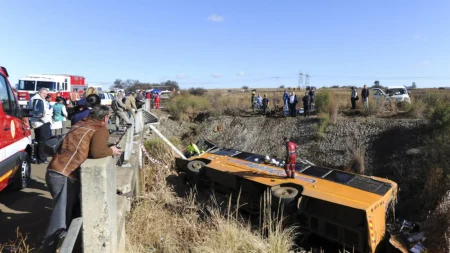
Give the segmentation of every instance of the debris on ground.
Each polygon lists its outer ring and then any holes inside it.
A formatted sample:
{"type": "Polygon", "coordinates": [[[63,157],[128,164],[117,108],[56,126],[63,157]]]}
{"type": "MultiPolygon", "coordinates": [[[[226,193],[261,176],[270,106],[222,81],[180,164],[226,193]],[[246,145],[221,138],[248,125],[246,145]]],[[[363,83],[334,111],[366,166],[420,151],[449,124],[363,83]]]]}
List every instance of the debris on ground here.
{"type": "Polygon", "coordinates": [[[426,239],[425,233],[419,230],[421,229],[419,225],[415,223],[405,220],[401,223],[398,221],[392,224],[388,224],[387,229],[390,233],[391,237],[389,241],[391,244],[393,246],[402,252],[405,253],[411,252],[416,253],[423,253],[427,251],[424,245],[422,244],[426,239]]]}

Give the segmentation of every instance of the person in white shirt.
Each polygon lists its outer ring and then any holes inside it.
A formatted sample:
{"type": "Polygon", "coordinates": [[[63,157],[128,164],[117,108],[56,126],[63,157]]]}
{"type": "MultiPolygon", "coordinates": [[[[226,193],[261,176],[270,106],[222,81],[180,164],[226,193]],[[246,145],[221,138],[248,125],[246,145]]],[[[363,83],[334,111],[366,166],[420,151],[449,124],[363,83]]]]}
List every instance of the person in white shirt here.
{"type": "Polygon", "coordinates": [[[49,103],[45,99],[48,94],[48,90],[45,88],[40,88],[37,94],[32,97],[29,102],[29,107],[33,109],[34,114],[32,118],[30,118],[31,127],[34,129],[35,135],[35,139],[38,143],[38,149],[36,155],[37,163],[48,163],[47,159],[47,155],[44,150],[44,144],[50,137],[51,130],[50,130],[52,118],[52,111],[49,107],[49,103]]]}

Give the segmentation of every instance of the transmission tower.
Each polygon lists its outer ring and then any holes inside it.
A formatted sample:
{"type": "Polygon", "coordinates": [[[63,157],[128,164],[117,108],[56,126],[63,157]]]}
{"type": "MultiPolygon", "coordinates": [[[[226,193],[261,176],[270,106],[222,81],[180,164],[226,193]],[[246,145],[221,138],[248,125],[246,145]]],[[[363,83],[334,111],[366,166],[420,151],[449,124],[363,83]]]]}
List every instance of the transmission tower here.
{"type": "Polygon", "coordinates": [[[300,70],[299,75],[298,85],[299,91],[303,85],[304,81],[303,83],[303,74],[300,70]]]}
{"type": "Polygon", "coordinates": [[[308,74],[306,74],[305,82],[305,86],[307,87],[310,86],[309,79],[310,75],[308,74]]]}

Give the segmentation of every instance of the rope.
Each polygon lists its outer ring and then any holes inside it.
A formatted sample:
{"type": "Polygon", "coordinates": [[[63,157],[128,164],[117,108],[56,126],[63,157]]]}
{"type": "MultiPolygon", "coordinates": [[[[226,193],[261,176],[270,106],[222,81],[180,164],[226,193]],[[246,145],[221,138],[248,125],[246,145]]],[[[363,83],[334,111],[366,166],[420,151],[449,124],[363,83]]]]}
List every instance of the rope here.
{"type": "Polygon", "coordinates": [[[140,145],[142,151],[150,162],[154,163],[152,164],[162,165],[166,168],[168,168],[168,166],[163,164],[163,163],[154,158],[151,157],[148,153],[144,146],[145,145],[140,144],[140,145]]]}

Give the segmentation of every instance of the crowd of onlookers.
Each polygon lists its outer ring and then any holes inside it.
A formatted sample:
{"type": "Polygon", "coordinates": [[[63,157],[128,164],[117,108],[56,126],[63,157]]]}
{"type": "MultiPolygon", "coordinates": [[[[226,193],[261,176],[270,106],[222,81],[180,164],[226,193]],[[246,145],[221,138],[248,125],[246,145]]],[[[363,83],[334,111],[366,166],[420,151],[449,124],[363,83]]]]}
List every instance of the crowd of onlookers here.
{"type": "MultiPolygon", "coordinates": [[[[283,101],[283,111],[284,115],[292,117],[296,117],[299,111],[297,108],[299,101],[294,89],[290,94],[287,90],[284,91],[282,99],[283,101]]],[[[269,108],[269,99],[267,95],[268,94],[264,94],[262,98],[260,94],[252,92],[251,99],[251,107],[254,113],[256,111],[263,114],[263,115],[267,115],[269,108]]],[[[315,107],[316,89],[312,88],[306,92],[302,98],[303,108],[303,113],[304,117],[309,117],[311,110],[315,107]]]]}

